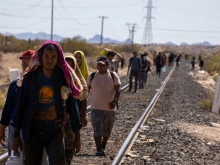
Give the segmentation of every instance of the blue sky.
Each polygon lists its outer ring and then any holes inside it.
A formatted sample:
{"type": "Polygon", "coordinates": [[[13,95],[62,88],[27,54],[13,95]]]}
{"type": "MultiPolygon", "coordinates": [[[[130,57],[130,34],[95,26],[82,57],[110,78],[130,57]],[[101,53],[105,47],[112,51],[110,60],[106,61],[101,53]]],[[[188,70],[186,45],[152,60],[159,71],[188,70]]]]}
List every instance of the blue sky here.
{"type": "MultiPolygon", "coordinates": [[[[101,20],[98,16],[105,16],[109,17],[104,22],[104,32],[103,36],[122,41],[129,37],[129,33],[127,23],[136,23],[136,31],[134,37],[134,43],[141,43],[143,37],[145,22],[144,18],[147,12],[145,6],[147,6],[148,0],[54,0],[54,33],[66,37],[72,37],[78,35],[80,35],[88,39],[92,37],[96,34],[100,34],[101,28],[101,20]]],[[[153,36],[153,43],[162,43],[170,41],[179,44],[182,42],[193,43],[207,41],[213,44],[220,44],[220,0],[153,0],[153,6],[155,7],[152,11],[152,15],[155,19],[152,20],[153,36]]],[[[14,33],[29,32],[35,33],[40,32],[50,33],[51,25],[51,0],[21,0],[17,1],[13,0],[0,0],[0,21],[1,19],[0,30],[1,33],[8,32],[14,33]]]]}

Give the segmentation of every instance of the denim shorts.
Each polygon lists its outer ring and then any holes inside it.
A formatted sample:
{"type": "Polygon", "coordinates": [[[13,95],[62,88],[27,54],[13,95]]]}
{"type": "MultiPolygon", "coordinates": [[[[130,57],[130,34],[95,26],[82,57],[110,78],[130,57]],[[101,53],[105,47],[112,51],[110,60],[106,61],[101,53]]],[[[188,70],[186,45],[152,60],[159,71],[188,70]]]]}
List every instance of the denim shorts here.
{"type": "Polygon", "coordinates": [[[115,120],[115,111],[105,110],[98,110],[95,109],[91,110],[91,119],[93,127],[94,133],[94,137],[102,136],[103,137],[110,137],[111,133],[115,120]]]}

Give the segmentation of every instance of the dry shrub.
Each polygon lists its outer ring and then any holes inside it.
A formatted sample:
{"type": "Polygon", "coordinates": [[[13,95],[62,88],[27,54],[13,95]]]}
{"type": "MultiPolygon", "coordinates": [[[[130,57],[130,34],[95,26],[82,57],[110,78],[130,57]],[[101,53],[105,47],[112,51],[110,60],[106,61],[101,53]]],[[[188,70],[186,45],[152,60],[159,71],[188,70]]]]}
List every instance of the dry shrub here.
{"type": "Polygon", "coordinates": [[[206,110],[211,111],[212,109],[212,107],[214,99],[214,95],[212,95],[208,98],[206,98],[199,102],[200,108],[206,110]]]}
{"type": "Polygon", "coordinates": [[[208,61],[207,66],[208,64],[207,69],[210,74],[215,73],[216,73],[220,74],[220,53],[215,55],[208,61]]]}
{"type": "Polygon", "coordinates": [[[4,106],[6,98],[6,92],[3,92],[1,89],[0,91],[0,110],[2,110],[4,106]]]}

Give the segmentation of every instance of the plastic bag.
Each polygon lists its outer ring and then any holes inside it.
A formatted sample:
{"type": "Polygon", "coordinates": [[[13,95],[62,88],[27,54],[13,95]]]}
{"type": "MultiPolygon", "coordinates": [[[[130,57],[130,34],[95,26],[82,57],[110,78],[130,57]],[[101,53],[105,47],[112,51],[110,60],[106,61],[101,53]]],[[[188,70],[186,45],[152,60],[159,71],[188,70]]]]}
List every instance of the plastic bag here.
{"type": "Polygon", "coordinates": [[[166,72],[166,67],[164,65],[161,69],[162,72],[166,72]]]}

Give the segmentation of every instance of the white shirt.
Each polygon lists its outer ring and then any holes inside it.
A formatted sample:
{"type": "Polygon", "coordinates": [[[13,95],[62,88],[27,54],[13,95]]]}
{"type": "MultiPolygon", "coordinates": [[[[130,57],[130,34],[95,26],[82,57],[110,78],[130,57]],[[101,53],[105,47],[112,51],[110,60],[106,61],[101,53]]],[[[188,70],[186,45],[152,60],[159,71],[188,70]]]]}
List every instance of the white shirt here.
{"type": "Polygon", "coordinates": [[[108,71],[104,74],[101,74],[97,72],[92,81],[92,82],[90,81],[91,77],[91,73],[89,76],[87,80],[87,85],[91,86],[90,94],[91,104],[91,109],[106,110],[116,110],[116,108],[112,109],[109,109],[108,104],[112,101],[114,100],[115,92],[114,85],[116,85],[121,84],[119,76],[114,72],[113,71],[114,78],[114,82],[112,78],[109,70],[106,70],[108,71]]]}

